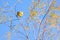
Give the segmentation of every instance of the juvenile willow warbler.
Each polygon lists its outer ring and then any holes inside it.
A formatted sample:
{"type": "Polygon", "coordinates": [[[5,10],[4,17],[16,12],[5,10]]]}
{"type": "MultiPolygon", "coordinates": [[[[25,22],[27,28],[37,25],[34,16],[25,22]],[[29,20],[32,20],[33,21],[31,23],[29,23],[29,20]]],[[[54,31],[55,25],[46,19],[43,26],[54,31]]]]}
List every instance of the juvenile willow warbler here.
{"type": "Polygon", "coordinates": [[[17,12],[17,16],[22,17],[23,16],[23,12],[17,12]]]}

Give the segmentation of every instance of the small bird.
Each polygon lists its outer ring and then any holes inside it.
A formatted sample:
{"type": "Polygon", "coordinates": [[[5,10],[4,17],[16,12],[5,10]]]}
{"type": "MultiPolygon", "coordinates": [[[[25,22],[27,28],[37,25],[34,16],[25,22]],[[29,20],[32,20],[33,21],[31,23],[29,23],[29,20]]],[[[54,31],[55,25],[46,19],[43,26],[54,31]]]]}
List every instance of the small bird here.
{"type": "Polygon", "coordinates": [[[23,16],[23,12],[17,12],[17,16],[16,14],[17,17],[22,17],[23,16]]]}

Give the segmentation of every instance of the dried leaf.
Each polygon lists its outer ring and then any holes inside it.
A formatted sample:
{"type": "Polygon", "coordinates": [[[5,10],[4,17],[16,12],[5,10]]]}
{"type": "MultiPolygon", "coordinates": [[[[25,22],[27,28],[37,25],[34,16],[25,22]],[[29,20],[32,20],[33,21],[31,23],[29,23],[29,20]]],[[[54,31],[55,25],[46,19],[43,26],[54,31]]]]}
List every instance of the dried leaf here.
{"type": "Polygon", "coordinates": [[[60,7],[51,7],[51,10],[59,10],[60,12],[60,7]]]}
{"type": "Polygon", "coordinates": [[[11,33],[9,31],[7,34],[7,39],[10,40],[11,40],[11,33]]]}
{"type": "Polygon", "coordinates": [[[31,11],[30,16],[32,17],[37,16],[37,11],[31,11]]]}
{"type": "Polygon", "coordinates": [[[31,29],[27,26],[23,28],[26,30],[28,30],[31,29]]]}
{"type": "Polygon", "coordinates": [[[5,15],[3,16],[3,20],[5,23],[7,19],[5,15]]]}
{"type": "Polygon", "coordinates": [[[57,15],[54,13],[53,13],[50,15],[54,18],[57,18],[57,15]]]}
{"type": "Polygon", "coordinates": [[[60,7],[57,7],[56,10],[60,10],[60,7]]]}
{"type": "Polygon", "coordinates": [[[51,24],[51,27],[55,28],[56,26],[56,24],[51,24]]]}

